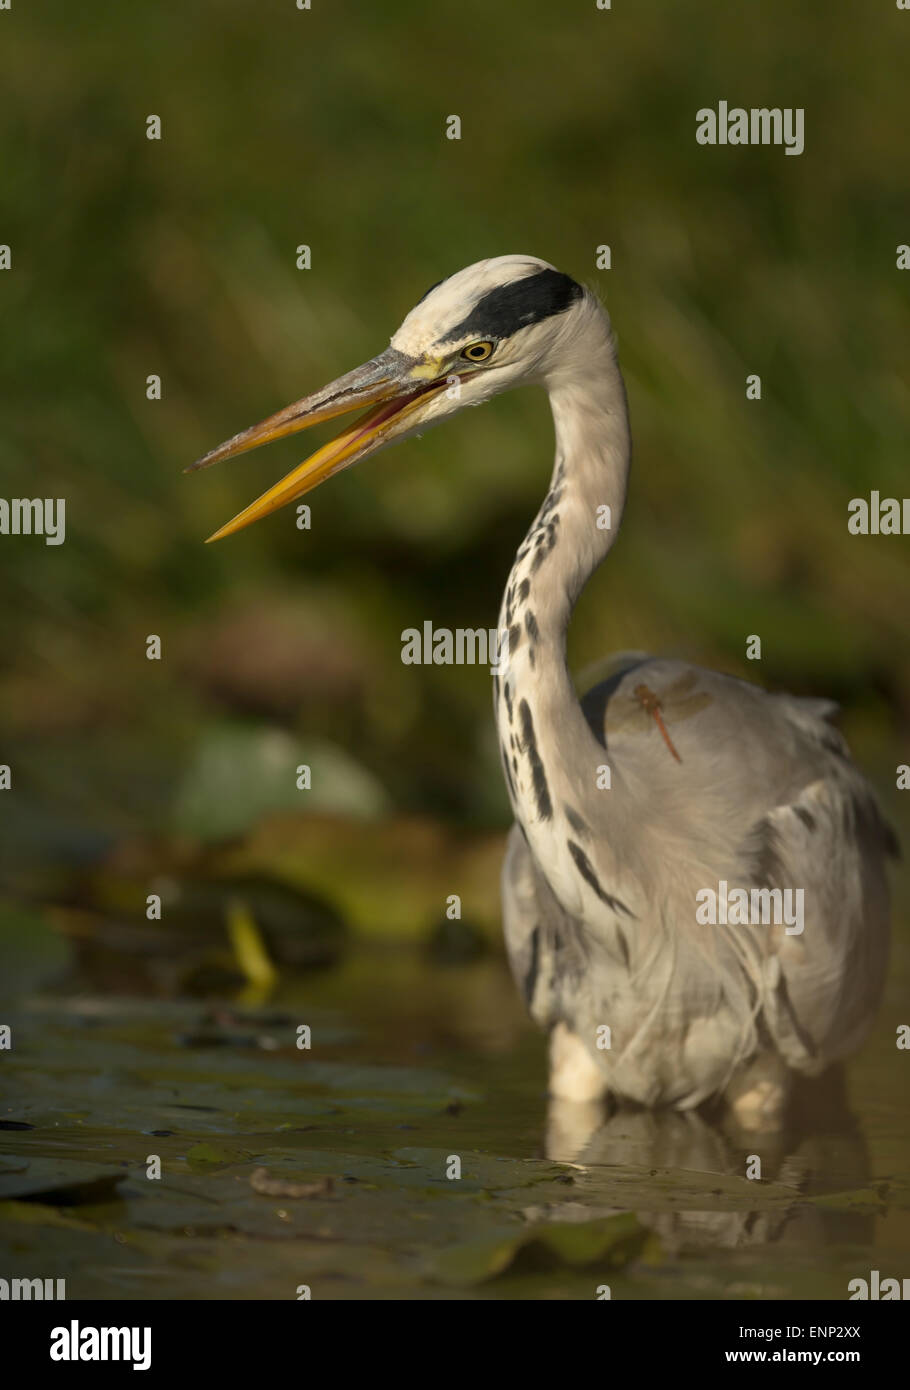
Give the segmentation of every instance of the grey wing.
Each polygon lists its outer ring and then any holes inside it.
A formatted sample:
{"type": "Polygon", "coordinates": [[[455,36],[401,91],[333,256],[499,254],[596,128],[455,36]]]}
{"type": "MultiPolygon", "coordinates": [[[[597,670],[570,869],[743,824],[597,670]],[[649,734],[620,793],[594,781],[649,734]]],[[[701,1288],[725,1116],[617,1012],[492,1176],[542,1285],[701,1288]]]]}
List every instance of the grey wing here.
{"type": "MultiPolygon", "coordinates": [[[[762,1030],[793,1068],[812,1075],[852,1049],[868,1029],[880,998],[888,952],[888,891],[884,860],[897,847],[878,810],[870,787],[850,759],[846,743],[828,721],[837,711],[832,702],[769,694],[759,687],[676,661],[636,660],[590,692],[582,703],[596,738],[609,750],[626,809],[608,822],[611,859],[638,875],[641,903],[633,948],[633,972],[662,948],[670,966],[662,1012],[701,1017],[713,979],[739,1032],[725,1048],[734,1064],[736,1048],[753,1049],[762,1030]],[[692,911],[699,890],[722,879],[738,886],[803,890],[805,926],[799,935],[786,933],[785,923],[734,929],[714,947],[714,962],[706,960],[707,941],[692,911]],[[636,707],[635,687],[641,680],[666,701],[664,711],[682,762],[673,759],[653,720],[636,707]]],[[[601,1006],[606,976],[597,966],[598,922],[579,923],[560,907],[517,827],[510,837],[503,875],[504,927],[512,969],[533,1017],[544,1026],[585,1013],[588,1002],[601,1006]]],[[[641,992],[651,1025],[656,1017],[648,972],[631,993],[641,992]]],[[[611,966],[611,1003],[621,1003],[621,978],[611,966]]],[[[708,999],[709,1014],[721,1005],[708,999]]]]}
{"type": "Polygon", "coordinates": [[[810,782],[790,804],[774,807],[753,826],[743,846],[743,862],[756,886],[802,891],[803,931],[777,929],[764,963],[764,1016],[778,1049],[792,1068],[813,1075],[860,1044],[873,1019],[883,992],[889,945],[889,895],[885,859],[898,853],[897,841],[882,817],[870,787],[849,758],[844,739],[825,722],[837,709],[824,701],[799,701],[786,698],[790,717],[832,754],[826,775],[810,782]]]}

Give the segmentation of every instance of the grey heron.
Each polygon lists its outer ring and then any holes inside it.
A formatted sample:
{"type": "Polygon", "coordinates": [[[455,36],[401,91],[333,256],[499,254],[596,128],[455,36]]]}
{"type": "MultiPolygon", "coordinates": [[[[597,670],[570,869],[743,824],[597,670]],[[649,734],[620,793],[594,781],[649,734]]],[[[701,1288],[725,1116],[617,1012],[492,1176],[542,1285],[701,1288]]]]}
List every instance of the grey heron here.
{"type": "Polygon", "coordinates": [[[504,932],[512,969],[533,1018],[550,1032],[550,1092],[586,1106],[606,1099],[685,1110],[722,1097],[744,1128],[778,1126],[794,1075],[816,1076],[855,1048],[867,1032],[880,999],[888,954],[889,898],[885,861],[897,845],[832,719],[832,702],[769,693],[754,684],[684,662],[634,654],[618,659],[611,675],[579,701],[566,661],[566,635],[575,600],[615,540],[627,490],[631,439],[626,396],[609,317],[593,293],[537,257],[510,255],[477,262],[433,286],[404,319],[387,350],[355,370],[227,441],[191,466],[198,469],[364,405],[370,409],[209,538],[226,537],[388,445],[520,384],[539,383],[549,394],[557,444],[551,483],[509,573],[498,624],[508,635],[507,663],[494,680],[494,702],[504,773],[514,815],[502,876],[504,932]],[[737,886],[754,910],[736,925],[699,922],[696,904],[721,885],[737,886]],[[778,910],[785,890],[804,895],[800,932],[784,922],[778,910]]]}

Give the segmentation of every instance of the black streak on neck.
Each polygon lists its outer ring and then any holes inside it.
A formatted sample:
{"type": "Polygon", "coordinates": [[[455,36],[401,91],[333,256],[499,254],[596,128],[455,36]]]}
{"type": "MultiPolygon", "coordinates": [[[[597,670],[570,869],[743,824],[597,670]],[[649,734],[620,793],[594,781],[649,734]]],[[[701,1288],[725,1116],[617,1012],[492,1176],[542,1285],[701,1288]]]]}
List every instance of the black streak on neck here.
{"type": "Polygon", "coordinates": [[[542,820],[549,820],[552,816],[552,805],[545,771],[538,751],[532,716],[527,701],[523,699],[519,705],[519,711],[524,751],[527,755],[531,770],[533,788],[537,804],[538,814],[542,820]]]}

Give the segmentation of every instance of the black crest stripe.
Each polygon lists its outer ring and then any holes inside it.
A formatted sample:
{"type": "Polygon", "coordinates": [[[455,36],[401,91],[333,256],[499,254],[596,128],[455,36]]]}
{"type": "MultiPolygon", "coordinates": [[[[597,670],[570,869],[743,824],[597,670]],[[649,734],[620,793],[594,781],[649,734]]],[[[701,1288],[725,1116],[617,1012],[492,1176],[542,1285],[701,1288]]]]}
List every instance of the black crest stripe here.
{"type": "Polygon", "coordinates": [[[554,270],[547,269],[493,289],[479,299],[467,317],[447,334],[445,341],[453,341],[468,336],[480,338],[507,338],[522,328],[563,312],[584,294],[582,287],[569,276],[554,270]]]}

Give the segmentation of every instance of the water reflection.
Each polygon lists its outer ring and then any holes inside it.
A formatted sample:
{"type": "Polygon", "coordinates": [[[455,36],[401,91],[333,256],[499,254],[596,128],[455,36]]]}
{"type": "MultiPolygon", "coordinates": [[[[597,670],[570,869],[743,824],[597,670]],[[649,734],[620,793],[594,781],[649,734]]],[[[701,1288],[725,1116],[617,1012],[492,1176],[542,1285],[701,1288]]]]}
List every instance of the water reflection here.
{"type": "MultiPolygon", "coordinates": [[[[809,1197],[865,1187],[869,1178],[869,1158],[863,1135],[847,1105],[841,1069],[836,1068],[818,1081],[801,1083],[794,1095],[785,1129],[761,1135],[745,1135],[723,1113],[662,1111],[622,1108],[608,1114],[602,1104],[549,1100],[545,1146],[547,1158],[576,1165],[586,1174],[580,1186],[587,1199],[595,1199],[601,1181],[614,1181],[618,1168],[653,1182],[665,1175],[668,1210],[638,1210],[639,1219],[659,1235],[665,1249],[675,1253],[685,1247],[740,1247],[782,1242],[814,1247],[834,1243],[870,1243],[874,1234],[874,1216],[865,1212],[838,1210],[814,1204],[809,1197]],[[754,1210],[700,1210],[685,1189],[685,1174],[714,1199],[724,1194],[704,1183],[704,1174],[741,1179],[755,1172],[755,1158],[760,1159],[760,1181],[754,1210]],[[687,1208],[674,1207],[674,1185],[687,1208]],[[793,1191],[790,1202],[782,1188],[793,1191]]],[[[592,1212],[587,1204],[577,1212],[586,1219],[592,1212]]]]}

